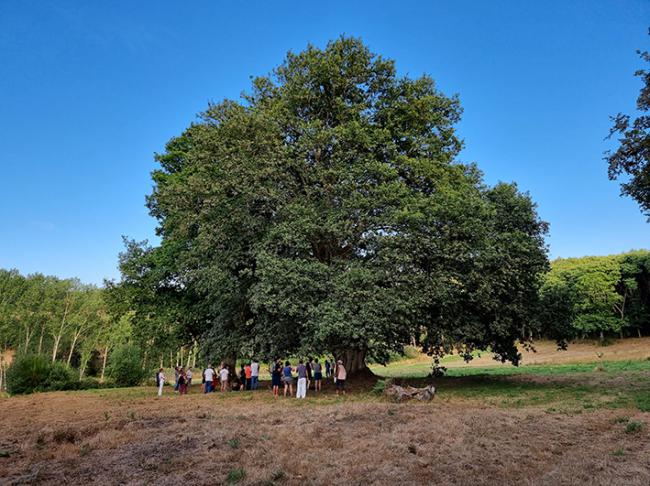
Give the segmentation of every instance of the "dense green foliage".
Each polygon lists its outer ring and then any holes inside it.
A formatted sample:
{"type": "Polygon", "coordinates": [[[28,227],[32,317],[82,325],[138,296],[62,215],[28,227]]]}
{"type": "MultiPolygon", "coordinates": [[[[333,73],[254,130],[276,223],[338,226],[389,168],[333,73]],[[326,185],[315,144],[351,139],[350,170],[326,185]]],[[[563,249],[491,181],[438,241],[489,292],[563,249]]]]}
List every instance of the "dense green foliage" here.
{"type": "Polygon", "coordinates": [[[142,362],[142,356],[139,348],[133,345],[124,345],[114,350],[110,358],[108,370],[108,374],[114,381],[117,386],[135,386],[140,384],[148,373],[144,370],[142,362]]]}
{"type": "Polygon", "coordinates": [[[78,379],[72,371],[62,363],[54,363],[49,360],[44,355],[28,354],[24,354],[17,357],[7,371],[6,383],[8,393],[13,394],[24,394],[31,393],[35,391],[44,391],[67,390],[78,388],[78,379]]]}
{"type": "Polygon", "coordinates": [[[109,290],[133,309],[134,333],[156,353],[164,354],[163,342],[185,344],[201,341],[206,355],[233,359],[238,355],[265,357],[328,352],[345,359],[350,369],[361,368],[366,357],[382,362],[414,339],[435,356],[456,348],[470,356],[473,349],[490,349],[500,360],[519,361],[516,342],[530,339],[541,274],[548,268],[543,238],[547,225],[538,219],[533,202],[512,184],[486,186],[477,167],[456,160],[462,145],[454,130],[462,112],[457,98],[440,94],[430,76],[413,79],[397,76],[394,62],[373,54],[357,39],[342,38],[321,49],[310,46],[299,54],[290,53],[272,76],[256,78],[242,102],[228,100],[209,106],[198,121],[167,144],[166,151],[156,157],[161,167],[153,173],[154,189],[148,200],[148,207],[159,223],[160,247],[129,242],[121,260],[122,281],[109,290]]]}
{"type": "MultiPolygon", "coordinates": [[[[632,121],[630,116],[620,113],[612,118],[614,125],[610,132],[610,137],[619,134],[619,145],[615,152],[606,152],[606,159],[609,165],[608,171],[610,179],[615,180],[623,175],[627,178],[621,185],[622,194],[630,196],[638,202],[643,212],[650,218],[650,117],[647,113],[650,109],[650,70],[638,69],[635,75],[641,78],[643,84],[636,102],[637,109],[641,114],[632,121]]],[[[638,51],[640,56],[644,62],[650,62],[650,53],[638,51]]]]}
{"type": "Polygon", "coordinates": [[[46,358],[41,355],[22,355],[17,357],[7,371],[6,381],[7,391],[11,394],[18,394],[31,393],[36,390],[41,388],[49,374],[50,364],[46,358]]]}
{"type": "Polygon", "coordinates": [[[640,336],[650,332],[650,252],[643,250],[619,255],[562,259],[555,260],[541,290],[541,318],[546,335],[562,335],[568,337],[603,336],[613,334],[620,335],[631,334],[640,336]]]}

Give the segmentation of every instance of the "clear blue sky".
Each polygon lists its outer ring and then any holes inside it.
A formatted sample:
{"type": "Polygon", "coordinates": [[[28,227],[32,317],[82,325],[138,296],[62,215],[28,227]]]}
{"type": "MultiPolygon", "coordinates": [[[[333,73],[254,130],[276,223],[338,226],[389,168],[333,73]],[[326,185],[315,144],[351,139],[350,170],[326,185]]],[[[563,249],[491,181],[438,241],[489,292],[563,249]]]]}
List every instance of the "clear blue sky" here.
{"type": "Polygon", "coordinates": [[[650,227],[634,202],[620,197],[618,184],[608,181],[602,153],[608,146],[609,114],[632,111],[641,83],[632,73],[642,65],[634,50],[649,49],[650,2],[646,0],[533,2],[511,1],[251,1],[199,0],[191,1],[94,1],[0,0],[0,267],[79,278],[94,283],[119,276],[116,265],[122,234],[138,239],[153,238],[155,223],[144,207],[144,196],[151,191],[150,172],[154,167],[153,153],[162,150],[166,141],[183,130],[210,101],[236,97],[249,86],[251,75],[265,74],[279,64],[288,50],[302,50],[309,42],[320,46],[342,34],[359,36],[376,52],[396,60],[399,73],[415,76],[428,72],[446,94],[459,93],[465,112],[458,131],[467,144],[461,158],[478,162],[488,182],[515,181],[538,202],[540,215],[552,225],[548,240],[551,258],[611,253],[650,246],[650,227]]]}

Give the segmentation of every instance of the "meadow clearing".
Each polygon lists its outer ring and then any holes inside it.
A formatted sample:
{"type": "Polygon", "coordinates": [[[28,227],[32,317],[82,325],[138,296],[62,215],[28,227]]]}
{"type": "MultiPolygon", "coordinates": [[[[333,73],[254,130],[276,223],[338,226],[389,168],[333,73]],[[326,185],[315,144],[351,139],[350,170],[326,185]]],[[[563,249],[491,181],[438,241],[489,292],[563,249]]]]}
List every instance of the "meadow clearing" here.
{"type": "MultiPolygon", "coordinates": [[[[272,398],[264,381],[260,391],[201,394],[197,385],[187,397],[174,396],[169,386],[159,400],[153,387],[146,387],[46,393],[0,399],[0,483],[5,484],[229,484],[567,484],[650,485],[650,338],[622,340],[604,348],[583,342],[558,355],[551,343],[541,343],[536,354],[525,354],[523,367],[499,365],[485,355],[468,366],[452,356],[445,360],[448,376],[433,380],[439,392],[431,403],[412,402],[397,404],[372,391],[376,380],[352,381],[347,396],[337,398],[330,383],[318,397],[312,391],[304,401],[272,398]]],[[[423,383],[430,363],[425,356],[372,368],[376,375],[392,376],[414,384],[423,383]]]]}

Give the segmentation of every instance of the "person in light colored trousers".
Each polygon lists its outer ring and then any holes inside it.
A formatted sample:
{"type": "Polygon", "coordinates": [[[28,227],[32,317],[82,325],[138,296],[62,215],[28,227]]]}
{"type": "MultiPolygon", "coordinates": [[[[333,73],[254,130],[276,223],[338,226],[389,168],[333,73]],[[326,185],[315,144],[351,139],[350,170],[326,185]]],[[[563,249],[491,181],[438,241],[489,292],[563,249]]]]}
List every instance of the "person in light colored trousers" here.
{"type": "Polygon", "coordinates": [[[298,376],[297,387],[297,391],[296,398],[304,399],[306,397],[307,385],[307,375],[308,377],[307,368],[301,359],[296,369],[298,376]]]}
{"type": "Polygon", "coordinates": [[[163,368],[160,368],[158,374],[158,397],[162,396],[163,387],[166,379],[163,368]]]}

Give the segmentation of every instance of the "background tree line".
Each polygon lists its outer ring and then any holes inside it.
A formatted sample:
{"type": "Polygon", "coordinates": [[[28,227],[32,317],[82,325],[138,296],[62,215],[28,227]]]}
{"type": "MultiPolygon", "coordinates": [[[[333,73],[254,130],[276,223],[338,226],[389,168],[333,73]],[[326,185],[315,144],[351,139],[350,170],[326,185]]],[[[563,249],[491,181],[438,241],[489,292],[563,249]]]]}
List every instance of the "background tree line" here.
{"type": "Polygon", "coordinates": [[[100,383],[105,382],[111,369],[119,359],[132,361],[134,353],[140,370],[146,374],[155,366],[168,365],[196,363],[196,347],[192,342],[187,346],[172,337],[178,333],[174,321],[165,321],[160,328],[153,329],[152,319],[141,320],[134,325],[134,311],[129,307],[132,303],[117,289],[84,284],[75,278],[65,279],[40,274],[22,275],[16,270],[0,270],[0,389],[6,389],[6,375],[9,364],[14,358],[24,356],[38,356],[37,362],[30,361],[31,375],[36,375],[36,367],[40,376],[33,376],[34,381],[41,380],[44,385],[54,365],[57,381],[82,381],[86,377],[93,377],[100,383]]]}
{"type": "Polygon", "coordinates": [[[556,334],[570,338],[598,337],[601,341],[607,336],[640,336],[650,334],[650,252],[645,249],[617,255],[559,259],[552,262],[550,272],[545,275],[540,294],[542,328],[550,335],[556,334]]]}
{"type": "Polygon", "coordinates": [[[0,270],[0,374],[1,386],[5,385],[6,366],[10,356],[35,354],[45,356],[50,363],[61,363],[70,370],[74,369],[80,381],[90,371],[104,381],[109,352],[118,346],[127,343],[131,334],[131,325],[129,315],[116,315],[111,312],[105,297],[105,291],[95,286],[82,284],[78,279],[64,279],[38,274],[23,276],[17,270],[0,270]]]}

